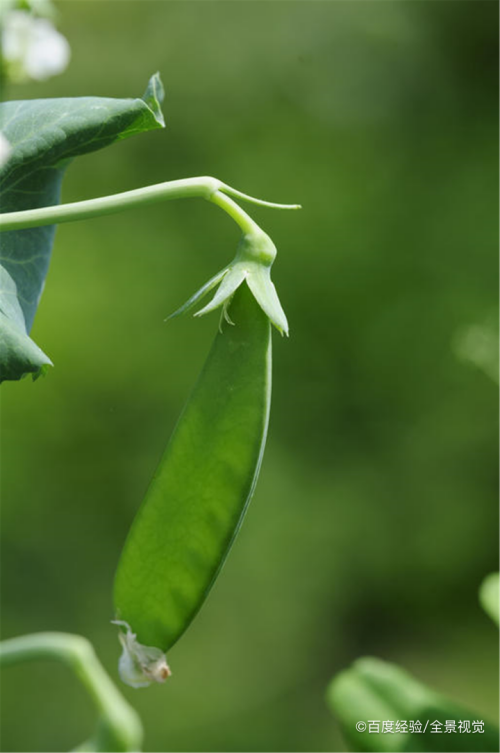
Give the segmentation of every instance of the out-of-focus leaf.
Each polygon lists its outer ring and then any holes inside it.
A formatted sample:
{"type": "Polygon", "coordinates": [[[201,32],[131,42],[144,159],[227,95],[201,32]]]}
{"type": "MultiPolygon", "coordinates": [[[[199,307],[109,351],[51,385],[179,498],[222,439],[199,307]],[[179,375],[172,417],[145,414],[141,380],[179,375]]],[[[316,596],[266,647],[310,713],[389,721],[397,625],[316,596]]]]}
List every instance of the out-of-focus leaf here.
{"type": "MultiPolygon", "coordinates": [[[[164,95],[159,74],[151,78],[143,98],[119,99],[88,97],[5,102],[0,105],[0,128],[11,147],[10,157],[0,168],[0,211],[11,212],[52,205],[59,203],[61,183],[66,168],[75,156],[94,151],[135,134],[164,126],[160,103],[164,95]]],[[[18,379],[28,373],[39,374],[51,361],[28,337],[42,292],[49,264],[55,230],[54,226],[3,232],[0,236],[0,381],[18,379]]]]}
{"type": "Polygon", "coordinates": [[[398,753],[409,751],[428,751],[433,753],[471,751],[499,751],[498,729],[476,713],[464,708],[422,684],[400,667],[375,658],[367,657],[358,660],[352,666],[335,677],[330,684],[327,693],[327,700],[341,727],[346,740],[351,750],[398,753]],[[364,731],[357,731],[357,723],[366,724],[364,731]],[[383,722],[389,722],[384,733],[383,722]],[[370,722],[373,728],[381,731],[370,731],[370,722]],[[420,727],[422,731],[408,731],[420,727]]]}
{"type": "Polygon", "coordinates": [[[500,577],[499,573],[492,573],[483,580],[480,588],[479,595],[480,602],[483,608],[490,617],[499,625],[500,621],[499,591],[500,587],[500,577]]]}

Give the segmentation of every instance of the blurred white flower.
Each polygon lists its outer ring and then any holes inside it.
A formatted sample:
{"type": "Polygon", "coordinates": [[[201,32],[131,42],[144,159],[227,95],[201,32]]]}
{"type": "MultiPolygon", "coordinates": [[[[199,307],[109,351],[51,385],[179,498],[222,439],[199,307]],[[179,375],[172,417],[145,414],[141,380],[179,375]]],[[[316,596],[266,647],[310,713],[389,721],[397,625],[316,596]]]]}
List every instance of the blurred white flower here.
{"type": "Polygon", "coordinates": [[[12,148],[9,142],[4,135],[0,131],[0,168],[7,162],[9,158],[12,151],[12,148]]]}
{"type": "Polygon", "coordinates": [[[51,21],[45,18],[37,18],[28,12],[20,10],[12,10],[5,15],[2,21],[1,40],[2,56],[10,79],[17,82],[28,79],[43,80],[64,71],[70,61],[70,47],[65,37],[57,31],[51,21]]]}

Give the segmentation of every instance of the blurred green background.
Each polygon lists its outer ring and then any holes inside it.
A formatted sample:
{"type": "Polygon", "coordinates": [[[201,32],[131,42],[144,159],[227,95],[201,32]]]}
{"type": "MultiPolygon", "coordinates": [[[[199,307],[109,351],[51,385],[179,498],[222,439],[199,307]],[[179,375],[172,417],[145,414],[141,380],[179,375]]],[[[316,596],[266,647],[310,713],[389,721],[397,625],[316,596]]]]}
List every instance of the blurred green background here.
{"type": "MultiPolygon", "coordinates": [[[[475,332],[488,339],[497,301],[497,3],[485,1],[233,2],[86,1],[60,2],[60,28],[72,45],[72,61],[66,73],[45,83],[10,87],[9,99],[90,95],[139,97],[155,69],[164,80],[167,129],[138,137],[76,161],[67,174],[62,201],[89,198],[175,178],[211,174],[246,192],[275,201],[303,203],[300,214],[251,209],[279,247],[273,275],[292,328],[289,341],[275,335],[273,407],[268,447],[257,492],[236,545],[206,605],[169,657],[174,675],[164,687],[123,691],[143,716],[147,751],[343,751],[345,747],[323,697],[331,675],[366,653],[402,664],[421,680],[477,710],[478,718],[495,719],[497,712],[498,643],[496,628],[478,607],[477,590],[484,575],[497,568],[497,390],[494,381],[467,356],[475,332]]],[[[164,323],[164,318],[232,257],[238,238],[237,228],[217,208],[193,199],[59,227],[48,280],[32,335],[57,366],[43,379],[2,385],[2,636],[44,630],[70,631],[88,636],[114,679],[119,651],[110,598],[113,575],[124,537],[217,328],[217,316],[164,323]]],[[[62,667],[41,663],[2,672],[2,750],[66,750],[89,735],[95,712],[76,680],[62,667]]]]}

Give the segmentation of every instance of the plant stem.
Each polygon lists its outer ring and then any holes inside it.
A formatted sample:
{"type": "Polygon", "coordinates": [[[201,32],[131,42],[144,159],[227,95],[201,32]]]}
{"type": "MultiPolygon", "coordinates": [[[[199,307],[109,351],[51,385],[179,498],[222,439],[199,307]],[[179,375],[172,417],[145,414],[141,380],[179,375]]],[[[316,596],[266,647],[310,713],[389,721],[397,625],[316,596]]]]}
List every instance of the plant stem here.
{"type": "Polygon", "coordinates": [[[95,199],[71,203],[0,214],[0,230],[9,231],[87,219],[110,214],[134,207],[152,204],[165,200],[195,197],[203,198],[217,204],[237,222],[244,232],[248,232],[248,227],[258,227],[236,203],[220,192],[226,192],[245,200],[259,205],[283,209],[296,209],[299,205],[283,205],[266,202],[241,193],[212,177],[196,177],[162,183],[95,199]]]}
{"type": "Polygon", "coordinates": [[[254,234],[260,232],[262,232],[259,227],[245,211],[240,208],[238,204],[229,197],[218,191],[210,196],[209,200],[224,210],[239,226],[244,234],[254,234]]]}
{"type": "Polygon", "coordinates": [[[43,659],[53,659],[63,662],[75,673],[87,690],[100,714],[100,725],[92,740],[82,746],[80,750],[109,751],[138,751],[142,741],[142,726],[139,718],[135,711],[122,696],[100,663],[90,642],[80,636],[62,633],[52,632],[34,634],[7,640],[0,643],[0,666],[8,666],[22,662],[43,659]]]}

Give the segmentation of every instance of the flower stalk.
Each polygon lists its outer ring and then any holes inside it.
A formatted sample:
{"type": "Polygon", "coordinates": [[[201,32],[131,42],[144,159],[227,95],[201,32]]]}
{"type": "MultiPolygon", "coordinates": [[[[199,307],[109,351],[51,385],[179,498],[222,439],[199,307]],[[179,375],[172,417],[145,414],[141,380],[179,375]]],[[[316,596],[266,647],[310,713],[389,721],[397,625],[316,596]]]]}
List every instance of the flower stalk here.
{"type": "Polygon", "coordinates": [[[239,205],[234,198],[261,206],[278,209],[299,209],[301,205],[285,205],[264,201],[240,192],[215,178],[206,176],[167,182],[95,199],[21,211],[0,214],[0,231],[9,231],[80,220],[106,215],[132,208],[156,203],[163,200],[198,197],[209,201],[225,211],[238,225],[243,233],[234,260],[214,276],[168,319],[191,310],[214,288],[218,288],[212,300],[194,315],[200,316],[222,307],[221,322],[225,320],[231,324],[227,310],[233,295],[241,284],[246,283],[262,309],[281,334],[288,334],[288,323],[270,275],[270,270],[276,256],[276,248],[271,239],[239,205]]]}

